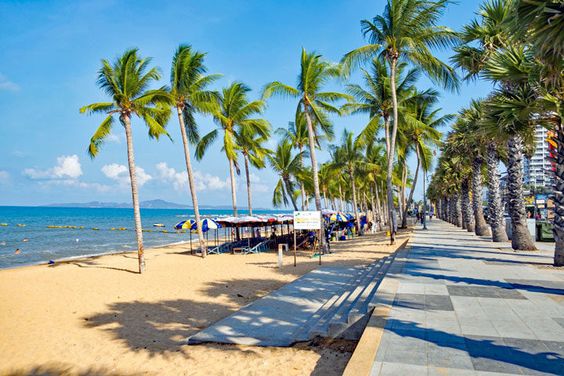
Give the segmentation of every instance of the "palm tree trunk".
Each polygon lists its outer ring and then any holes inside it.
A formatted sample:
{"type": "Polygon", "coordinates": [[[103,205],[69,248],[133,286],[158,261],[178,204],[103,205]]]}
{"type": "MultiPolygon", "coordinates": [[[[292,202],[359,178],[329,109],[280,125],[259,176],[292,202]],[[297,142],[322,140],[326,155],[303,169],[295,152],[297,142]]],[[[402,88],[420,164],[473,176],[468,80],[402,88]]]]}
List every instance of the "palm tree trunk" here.
{"type": "Polygon", "coordinates": [[[323,189],[323,193],[324,207],[327,208],[328,208],[327,199],[326,190],[325,186],[323,189]]]}
{"type": "Polygon", "coordinates": [[[523,141],[521,135],[511,135],[508,141],[508,167],[507,165],[508,181],[509,209],[511,218],[512,232],[512,248],[516,250],[536,250],[535,246],[527,227],[526,211],[523,196],[523,141]]]}
{"type": "Polygon", "coordinates": [[[286,177],[283,177],[283,180],[286,187],[286,191],[287,191],[289,195],[293,206],[295,211],[298,211],[296,201],[293,194],[292,193],[290,180],[286,177]]]}
{"type": "Polygon", "coordinates": [[[556,124],[555,128],[556,132],[556,137],[553,137],[557,144],[555,155],[555,166],[554,175],[555,179],[554,190],[554,201],[555,205],[554,209],[553,232],[555,240],[554,266],[564,266],[564,133],[562,128],[562,124],[556,124]]]}
{"type": "Polygon", "coordinates": [[[128,115],[122,115],[120,118],[125,129],[127,146],[128,163],[130,178],[132,198],[136,236],[138,247],[138,266],[139,274],[142,274],[145,270],[145,265],[143,239],[142,227],[139,203],[137,182],[136,177],[136,169],[134,157],[134,152],[130,116],[128,115]]]}
{"type": "Polygon", "coordinates": [[[490,231],[484,217],[482,205],[482,198],[483,194],[482,189],[482,168],[483,160],[481,156],[476,156],[473,161],[472,166],[472,198],[473,208],[475,220],[475,231],[476,235],[481,236],[490,236],[490,231]]]}
{"type": "Polygon", "coordinates": [[[185,125],[184,118],[182,114],[182,109],[177,108],[177,112],[179,121],[183,145],[188,178],[189,188],[191,196],[197,229],[198,240],[200,245],[200,249],[202,253],[202,257],[205,258],[207,254],[207,248],[205,239],[203,233],[196,190],[192,168],[189,146],[185,125]]]}
{"type": "Polygon", "coordinates": [[[507,242],[508,240],[507,233],[505,229],[504,212],[501,198],[499,176],[498,168],[499,158],[494,144],[489,144],[487,148],[487,171],[488,177],[487,181],[488,191],[488,215],[490,224],[492,231],[492,238],[493,242],[507,242]]]}
{"type": "Polygon", "coordinates": [[[229,160],[229,164],[230,178],[231,188],[232,202],[233,210],[233,214],[236,218],[238,215],[237,207],[236,192],[236,186],[234,168],[234,163],[230,158],[229,160]]]}
{"type": "Polygon", "coordinates": [[[380,195],[377,181],[374,181],[374,188],[375,192],[374,193],[376,201],[376,205],[378,209],[378,218],[379,228],[380,232],[382,230],[383,214],[382,208],[380,200],[380,195]]]}
{"type": "Polygon", "coordinates": [[[475,232],[475,222],[474,215],[473,211],[471,207],[469,191],[469,184],[468,179],[464,179],[461,184],[462,198],[463,222],[463,228],[467,229],[468,232],[475,232]]]}
{"type": "MultiPolygon", "coordinates": [[[[320,193],[318,172],[316,155],[315,148],[315,144],[314,131],[312,121],[310,117],[309,110],[306,104],[304,104],[304,112],[308,129],[308,136],[310,152],[310,156],[312,167],[313,179],[314,191],[316,210],[321,212],[322,208],[321,203],[321,197],[320,193]]],[[[325,235],[325,231],[324,226],[321,226],[321,231],[320,244],[322,253],[326,253],[325,235]]]]}
{"type": "Polygon", "coordinates": [[[462,212],[460,194],[456,193],[454,197],[455,203],[455,225],[462,228],[462,212]]]}
{"type": "Polygon", "coordinates": [[[396,216],[394,215],[393,194],[392,173],[393,175],[393,164],[395,153],[395,145],[398,126],[398,105],[396,89],[396,74],[397,56],[391,58],[390,71],[391,91],[393,111],[393,123],[391,135],[386,135],[389,140],[389,147],[387,151],[387,173],[386,180],[387,190],[388,208],[390,215],[390,243],[395,244],[395,232],[397,227],[396,220],[396,216]]]}
{"type": "Polygon", "coordinates": [[[420,160],[419,151],[417,147],[416,149],[416,153],[417,161],[415,173],[410,192],[406,207],[404,209],[402,228],[406,228],[407,226],[407,211],[409,206],[413,201],[414,190],[415,190],[418,179],[418,175],[420,166],[420,160]]]}
{"type": "Polygon", "coordinates": [[[338,186],[339,192],[340,210],[340,211],[344,212],[344,201],[342,191],[341,185],[339,182],[338,186]]]}
{"type": "Polygon", "coordinates": [[[253,214],[252,210],[251,189],[251,184],[250,180],[249,167],[248,156],[245,154],[243,154],[244,159],[245,171],[246,179],[247,193],[248,205],[249,215],[252,216],[253,214]]]}
{"type": "Polygon", "coordinates": [[[358,213],[357,198],[356,189],[356,185],[354,177],[354,172],[351,168],[349,171],[349,176],[351,180],[352,190],[353,210],[356,222],[356,224],[360,230],[360,218],[358,213]]]}
{"type": "MultiPolygon", "coordinates": [[[[305,211],[306,209],[306,205],[307,203],[305,187],[303,182],[300,182],[301,202],[302,205],[301,206],[302,211],[305,211]]],[[[299,154],[302,155],[303,149],[303,147],[300,143],[298,150],[299,150],[299,154]]],[[[303,156],[301,156],[300,158],[300,162],[301,164],[303,160],[303,156]]]]}

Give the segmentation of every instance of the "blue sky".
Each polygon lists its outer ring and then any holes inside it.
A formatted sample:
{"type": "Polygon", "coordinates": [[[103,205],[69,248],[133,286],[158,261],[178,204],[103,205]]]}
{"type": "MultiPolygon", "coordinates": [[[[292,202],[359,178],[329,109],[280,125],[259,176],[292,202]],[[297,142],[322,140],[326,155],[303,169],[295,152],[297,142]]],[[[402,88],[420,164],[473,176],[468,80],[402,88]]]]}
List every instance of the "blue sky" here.
{"type": "MultiPolygon", "coordinates": [[[[82,105],[107,99],[95,84],[101,58],[113,59],[128,47],[138,47],[142,56],[150,56],[163,73],[162,84],[166,84],[173,52],[180,43],[191,43],[196,49],[208,52],[207,63],[210,73],[223,73],[223,78],[215,85],[220,88],[235,80],[243,81],[252,88],[251,98],[257,97],[264,84],[275,79],[294,85],[298,70],[300,49],[315,50],[331,61],[338,61],[345,52],[364,44],[358,22],[382,12],[386,1],[343,0],[339,1],[288,0],[234,1],[98,1],[16,1],[0,2],[0,144],[0,205],[36,205],[57,202],[130,201],[126,164],[126,149],[122,130],[119,125],[96,159],[91,160],[86,153],[87,142],[103,117],[81,115],[78,110],[82,105]]],[[[184,179],[184,167],[178,124],[172,120],[167,127],[175,142],[149,140],[143,124],[134,119],[134,139],[137,163],[140,168],[141,200],[160,198],[181,203],[190,203],[184,179]]],[[[227,163],[217,142],[201,162],[195,162],[200,203],[210,205],[230,205],[227,163]]],[[[478,82],[464,85],[460,93],[444,93],[440,104],[446,113],[454,113],[474,98],[485,96],[490,88],[487,83],[478,82]]],[[[254,207],[270,207],[276,176],[266,169],[253,172],[254,207]]],[[[264,116],[276,127],[285,127],[295,111],[296,102],[288,99],[272,99],[264,116]]],[[[466,0],[450,6],[442,23],[456,29],[472,18],[480,2],[466,0]]],[[[367,120],[361,116],[334,119],[337,136],[345,127],[358,133],[367,120]]],[[[238,178],[238,201],[240,206],[246,206],[243,176],[238,178]]],[[[199,118],[201,133],[209,131],[214,125],[210,118],[199,118]]],[[[420,79],[419,87],[425,88],[431,85],[427,79],[420,79]]],[[[446,59],[451,53],[447,51],[438,55],[446,59]]],[[[416,191],[416,198],[422,194],[420,186],[416,191]]],[[[328,155],[323,150],[320,160],[328,155]]]]}

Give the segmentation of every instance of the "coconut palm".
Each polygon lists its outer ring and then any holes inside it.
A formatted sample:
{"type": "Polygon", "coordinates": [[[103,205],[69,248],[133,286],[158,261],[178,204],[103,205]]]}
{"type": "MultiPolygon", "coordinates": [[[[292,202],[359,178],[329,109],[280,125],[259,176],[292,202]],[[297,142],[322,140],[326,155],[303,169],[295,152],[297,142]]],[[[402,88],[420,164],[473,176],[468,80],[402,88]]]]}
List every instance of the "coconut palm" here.
{"type": "MultiPolygon", "coordinates": [[[[279,128],[276,132],[284,138],[289,139],[295,149],[297,149],[299,153],[305,157],[306,153],[301,154],[308,145],[308,129],[303,112],[297,110],[296,114],[296,118],[294,122],[289,122],[288,128],[279,128]]],[[[306,210],[307,204],[307,196],[305,186],[303,182],[300,182],[301,206],[301,210],[306,210]]]]}
{"type": "Polygon", "coordinates": [[[252,116],[261,114],[265,108],[265,104],[262,100],[249,101],[247,94],[250,90],[247,86],[240,82],[234,82],[225,88],[216,96],[212,98],[212,115],[218,127],[201,138],[196,148],[196,155],[197,159],[202,159],[207,149],[214,141],[221,131],[223,135],[222,151],[225,153],[229,166],[233,212],[234,217],[238,215],[236,195],[236,189],[235,172],[239,172],[237,157],[237,152],[239,149],[237,142],[242,129],[255,134],[261,137],[268,137],[270,126],[266,120],[259,118],[252,118],[252,116]]]}
{"type": "Polygon", "coordinates": [[[277,145],[275,152],[267,156],[270,165],[274,171],[278,174],[280,178],[277,183],[274,190],[272,202],[275,207],[281,206],[283,203],[286,207],[291,201],[294,210],[298,210],[294,196],[295,186],[295,179],[302,171],[302,152],[298,152],[295,156],[292,152],[293,146],[289,140],[285,139],[277,145]]]}
{"type": "Polygon", "coordinates": [[[209,113],[212,109],[212,97],[218,96],[216,92],[207,90],[208,86],[217,79],[220,75],[206,75],[207,69],[204,64],[205,54],[195,51],[188,45],[180,45],[176,51],[172,61],[170,94],[174,103],[178,117],[183,145],[188,179],[189,190],[191,195],[197,229],[198,238],[203,258],[207,253],[206,241],[203,234],[196,189],[191,161],[189,144],[199,142],[199,134],[195,117],[195,113],[209,113]]]}
{"type": "Polygon", "coordinates": [[[258,169],[261,169],[265,167],[265,158],[271,152],[262,145],[268,140],[268,134],[265,136],[261,134],[255,133],[253,129],[248,127],[242,127],[237,134],[237,143],[243,156],[244,162],[246,181],[247,194],[249,215],[253,216],[252,207],[250,172],[249,164],[258,169]]]}
{"type": "Polygon", "coordinates": [[[360,218],[358,210],[358,202],[356,178],[358,171],[362,169],[365,162],[364,160],[363,149],[359,143],[355,142],[353,133],[346,130],[343,133],[341,146],[332,146],[333,162],[334,168],[342,171],[348,175],[352,191],[353,212],[357,223],[360,227],[360,218]]]}
{"type": "Polygon", "coordinates": [[[170,99],[164,87],[157,89],[149,90],[150,85],[161,78],[159,71],[156,67],[150,67],[151,59],[139,57],[137,49],[129,49],[112,63],[103,58],[101,67],[98,73],[98,86],[112,98],[111,102],[94,103],[81,108],[80,113],[103,113],[107,115],[91,138],[88,153],[93,158],[98,154],[100,146],[111,133],[114,122],[114,116],[118,117],[121,124],[124,128],[126,136],[129,171],[137,241],[139,273],[144,273],[145,265],[141,218],[140,213],[131,121],[133,115],[141,118],[148,128],[150,138],[158,138],[163,135],[169,135],[164,128],[170,114],[170,99]]]}
{"type": "Polygon", "coordinates": [[[418,180],[418,171],[420,166],[425,171],[429,171],[431,166],[432,158],[432,148],[441,145],[442,134],[436,129],[443,126],[455,117],[450,114],[439,116],[442,108],[433,108],[438,101],[438,93],[433,90],[427,90],[420,95],[416,90],[411,97],[415,99],[412,104],[407,106],[399,132],[399,137],[405,140],[407,148],[413,150],[416,156],[416,169],[410,193],[406,203],[402,217],[402,227],[407,227],[407,208],[412,204],[414,191],[418,180]]]}
{"type": "MultiPolygon", "coordinates": [[[[274,94],[298,98],[298,111],[304,114],[308,131],[309,152],[311,161],[315,202],[317,211],[322,211],[321,197],[318,174],[318,165],[316,155],[316,135],[331,133],[332,125],[328,118],[329,113],[338,114],[342,112],[332,104],[341,99],[351,99],[346,95],[338,92],[322,91],[329,80],[340,75],[340,68],[323,60],[321,56],[315,53],[308,53],[302,48],[300,72],[298,76],[297,88],[277,81],[266,84],[263,93],[263,98],[267,98],[274,94]]],[[[320,238],[322,250],[326,249],[324,233],[320,238]]]]}
{"type": "MultiPolygon", "coordinates": [[[[449,1],[445,0],[432,1],[424,0],[388,0],[383,15],[378,15],[371,20],[361,20],[362,33],[368,38],[369,44],[347,53],[342,60],[346,71],[350,71],[354,67],[377,56],[381,56],[386,59],[389,71],[392,106],[392,114],[393,124],[391,130],[386,132],[387,157],[388,161],[387,170],[388,211],[393,214],[393,194],[392,175],[397,133],[399,121],[399,107],[397,93],[397,72],[398,64],[402,61],[406,61],[419,68],[432,80],[439,83],[447,88],[453,89],[458,87],[458,81],[453,69],[433,55],[431,48],[447,48],[454,45],[458,40],[457,35],[454,31],[446,27],[437,25],[439,19],[449,1]]],[[[395,238],[395,232],[394,219],[392,215],[390,232],[392,244],[395,238]]]]}

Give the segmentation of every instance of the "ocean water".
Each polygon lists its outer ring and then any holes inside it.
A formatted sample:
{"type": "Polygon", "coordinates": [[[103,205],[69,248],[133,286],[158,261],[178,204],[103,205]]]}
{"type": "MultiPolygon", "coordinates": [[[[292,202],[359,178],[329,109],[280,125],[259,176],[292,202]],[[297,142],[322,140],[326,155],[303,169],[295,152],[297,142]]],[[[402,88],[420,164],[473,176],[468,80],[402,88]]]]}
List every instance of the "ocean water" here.
{"type": "MultiPolygon", "coordinates": [[[[71,208],[49,207],[22,207],[0,206],[0,268],[8,268],[45,262],[65,258],[125,251],[136,249],[136,242],[132,209],[112,208],[71,208]],[[51,228],[47,226],[75,226],[78,228],[51,228]],[[21,253],[15,254],[15,249],[20,249],[21,253]]],[[[143,228],[151,231],[143,233],[145,248],[188,241],[189,233],[177,233],[173,227],[177,223],[193,216],[193,211],[182,209],[141,209],[143,228]],[[165,224],[164,228],[152,227],[157,223],[165,224]],[[163,229],[170,233],[162,233],[163,229]]],[[[231,210],[209,210],[203,209],[200,215],[212,217],[231,214],[231,210]]],[[[273,211],[253,210],[257,214],[267,214],[273,211]]],[[[239,213],[246,214],[245,210],[239,213]]],[[[193,233],[192,240],[196,239],[193,233]]]]}

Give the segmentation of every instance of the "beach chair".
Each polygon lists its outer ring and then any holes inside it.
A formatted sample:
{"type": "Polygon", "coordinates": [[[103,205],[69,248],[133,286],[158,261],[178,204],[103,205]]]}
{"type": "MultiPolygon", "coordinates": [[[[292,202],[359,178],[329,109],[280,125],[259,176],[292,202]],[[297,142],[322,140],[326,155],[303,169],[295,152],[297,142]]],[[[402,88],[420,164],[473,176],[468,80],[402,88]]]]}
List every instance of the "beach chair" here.
{"type": "Polygon", "coordinates": [[[267,251],[269,248],[269,244],[270,240],[265,240],[253,246],[246,247],[243,251],[243,254],[247,254],[252,253],[257,254],[261,252],[267,251]]]}

